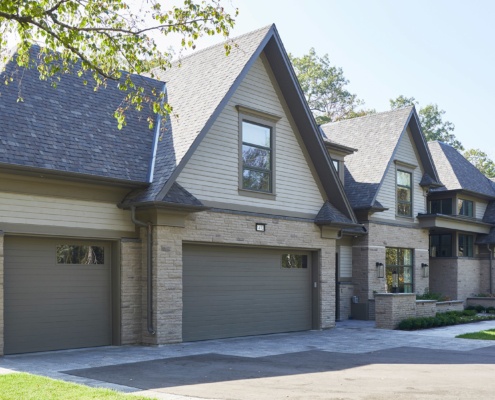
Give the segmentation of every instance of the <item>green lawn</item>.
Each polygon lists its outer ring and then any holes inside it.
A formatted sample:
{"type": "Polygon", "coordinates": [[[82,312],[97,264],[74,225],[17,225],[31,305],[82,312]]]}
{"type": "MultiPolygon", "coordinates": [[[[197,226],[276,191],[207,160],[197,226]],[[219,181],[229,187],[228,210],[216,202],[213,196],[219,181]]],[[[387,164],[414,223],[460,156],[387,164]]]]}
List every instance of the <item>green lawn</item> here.
{"type": "Polygon", "coordinates": [[[462,334],[455,337],[459,338],[471,339],[488,340],[495,340],[495,329],[490,329],[492,330],[488,330],[470,333],[462,334]]]}
{"type": "Polygon", "coordinates": [[[62,381],[25,373],[11,373],[13,374],[0,375],[0,400],[8,400],[84,400],[88,399],[121,400],[149,400],[149,398],[140,396],[134,396],[120,393],[107,389],[99,389],[62,381]]]}

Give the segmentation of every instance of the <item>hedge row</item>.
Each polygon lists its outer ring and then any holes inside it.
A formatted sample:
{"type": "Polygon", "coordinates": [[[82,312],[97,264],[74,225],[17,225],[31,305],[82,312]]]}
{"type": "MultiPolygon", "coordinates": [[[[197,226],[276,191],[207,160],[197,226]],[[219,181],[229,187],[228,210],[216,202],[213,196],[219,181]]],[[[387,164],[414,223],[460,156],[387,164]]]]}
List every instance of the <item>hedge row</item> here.
{"type": "Polygon", "coordinates": [[[400,322],[398,328],[400,330],[414,330],[445,326],[454,325],[485,320],[490,320],[495,319],[495,316],[477,316],[477,310],[469,310],[467,309],[463,311],[451,311],[443,313],[437,313],[435,317],[419,317],[406,319],[400,322]]]}

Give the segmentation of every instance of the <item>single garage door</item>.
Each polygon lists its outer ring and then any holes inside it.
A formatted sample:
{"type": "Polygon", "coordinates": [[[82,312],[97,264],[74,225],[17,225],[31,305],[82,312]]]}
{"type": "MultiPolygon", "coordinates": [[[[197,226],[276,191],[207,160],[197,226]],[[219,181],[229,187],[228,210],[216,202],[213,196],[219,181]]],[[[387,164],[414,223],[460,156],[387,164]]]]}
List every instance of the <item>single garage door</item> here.
{"type": "Polygon", "coordinates": [[[5,284],[4,288],[5,304],[5,353],[9,354],[75,348],[107,345],[111,344],[111,248],[108,244],[77,240],[16,237],[6,237],[4,245],[5,257],[5,284]]]}
{"type": "Polygon", "coordinates": [[[306,330],[312,329],[311,288],[311,269],[310,254],[283,250],[195,245],[184,245],[183,254],[183,341],[189,341],[262,334],[306,330]]]}

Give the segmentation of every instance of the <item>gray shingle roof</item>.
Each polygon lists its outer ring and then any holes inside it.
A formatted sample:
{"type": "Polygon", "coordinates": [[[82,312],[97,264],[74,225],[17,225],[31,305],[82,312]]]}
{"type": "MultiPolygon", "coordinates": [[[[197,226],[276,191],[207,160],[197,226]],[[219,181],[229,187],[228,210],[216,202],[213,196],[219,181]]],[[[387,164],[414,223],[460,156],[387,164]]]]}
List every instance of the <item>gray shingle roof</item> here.
{"type": "Polygon", "coordinates": [[[345,187],[346,193],[354,209],[371,207],[385,172],[399,139],[409,120],[413,107],[405,108],[327,124],[320,127],[329,140],[340,143],[352,148],[359,150],[345,158],[345,187]]]}
{"type": "MultiPolygon", "coordinates": [[[[151,114],[146,111],[139,113],[130,109],[126,114],[128,125],[119,131],[113,113],[125,98],[125,93],[118,89],[116,82],[109,81],[107,87],[94,92],[91,83],[85,86],[80,78],[72,74],[64,74],[56,89],[52,88],[50,82],[40,80],[36,69],[18,69],[16,62],[12,60],[0,76],[1,81],[6,74],[12,74],[21,81],[15,81],[9,85],[0,87],[0,164],[31,168],[126,181],[146,183],[150,160],[154,131],[149,129],[146,119],[151,114]],[[20,89],[24,101],[17,102],[20,89]]],[[[146,87],[154,87],[161,91],[164,83],[146,77],[134,76],[133,79],[146,87]]],[[[32,47],[33,57],[39,51],[39,47],[32,47]]]]}
{"type": "Polygon", "coordinates": [[[319,225],[334,224],[355,225],[353,221],[346,216],[337,209],[328,201],[324,203],[324,204],[317,215],[315,219],[315,223],[319,225]]]}
{"type": "Polygon", "coordinates": [[[436,141],[428,143],[429,148],[438,172],[440,179],[444,186],[440,188],[431,189],[435,192],[450,190],[465,190],[486,196],[495,197],[495,189],[491,181],[484,175],[461,154],[453,147],[443,142],[436,141]]]}

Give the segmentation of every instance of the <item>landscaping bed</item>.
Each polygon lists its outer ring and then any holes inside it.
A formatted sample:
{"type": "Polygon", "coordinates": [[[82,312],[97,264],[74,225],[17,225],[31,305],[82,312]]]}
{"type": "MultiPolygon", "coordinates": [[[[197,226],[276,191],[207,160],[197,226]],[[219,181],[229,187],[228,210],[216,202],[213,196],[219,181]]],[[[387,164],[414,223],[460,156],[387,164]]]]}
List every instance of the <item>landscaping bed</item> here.
{"type": "Polygon", "coordinates": [[[426,329],[435,327],[448,326],[469,323],[490,320],[495,320],[495,314],[478,314],[477,309],[472,310],[456,311],[451,311],[443,313],[437,313],[435,317],[420,317],[408,318],[400,322],[397,329],[402,330],[413,330],[426,329]]]}

